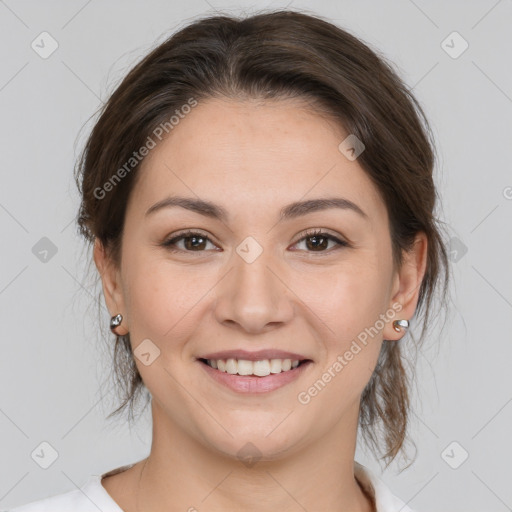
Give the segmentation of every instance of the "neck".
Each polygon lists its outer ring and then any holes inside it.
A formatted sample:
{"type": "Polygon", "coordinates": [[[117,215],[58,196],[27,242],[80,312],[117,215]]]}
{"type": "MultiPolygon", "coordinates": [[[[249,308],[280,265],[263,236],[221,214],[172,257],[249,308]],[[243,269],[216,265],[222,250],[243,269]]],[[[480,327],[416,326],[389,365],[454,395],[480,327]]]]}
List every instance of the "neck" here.
{"type": "MultiPolygon", "coordinates": [[[[355,434],[347,437],[347,432],[357,432],[357,408],[351,417],[342,419],[329,432],[293,451],[285,454],[262,454],[260,459],[239,458],[216,450],[171,421],[153,400],[153,438],[150,455],[141,467],[137,505],[137,512],[179,510],[194,512],[207,509],[211,511],[242,510],[249,512],[261,512],[276,509],[286,512],[312,510],[372,512],[373,506],[358,484],[354,476],[355,434]]],[[[249,446],[243,441],[240,446],[249,446]]]]}

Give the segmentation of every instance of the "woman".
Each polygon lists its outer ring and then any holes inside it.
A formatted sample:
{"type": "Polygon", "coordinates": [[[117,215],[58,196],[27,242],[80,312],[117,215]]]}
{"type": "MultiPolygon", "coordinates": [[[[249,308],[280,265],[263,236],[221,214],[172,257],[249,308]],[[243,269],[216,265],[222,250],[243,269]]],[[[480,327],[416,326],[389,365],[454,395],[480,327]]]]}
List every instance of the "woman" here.
{"type": "Polygon", "coordinates": [[[151,404],[154,434],[148,458],[90,478],[82,489],[41,500],[14,510],[21,512],[49,510],[155,511],[299,511],[402,512],[411,510],[376,475],[354,460],[359,425],[366,441],[388,464],[404,449],[409,406],[409,377],[403,365],[402,343],[420,344],[426,331],[435,289],[448,283],[447,253],[434,213],[436,190],[433,182],[434,150],[422,109],[389,65],[356,37],[318,17],[282,10],[241,19],[219,16],[195,21],[161,44],[133,68],[102,109],[77,168],[77,183],[83,199],[78,218],[79,230],[92,245],[115,338],[115,369],[127,395],[115,414],[132,407],[145,388],[151,404]],[[419,341],[409,338],[406,328],[423,312],[423,327],[419,341]]]}

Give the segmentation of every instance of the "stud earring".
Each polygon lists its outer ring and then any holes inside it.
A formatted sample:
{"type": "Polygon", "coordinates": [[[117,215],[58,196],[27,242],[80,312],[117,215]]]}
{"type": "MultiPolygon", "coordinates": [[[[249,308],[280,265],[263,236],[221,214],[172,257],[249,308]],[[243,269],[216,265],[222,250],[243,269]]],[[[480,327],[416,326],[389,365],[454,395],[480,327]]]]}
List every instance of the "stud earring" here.
{"type": "Polygon", "coordinates": [[[409,328],[409,324],[408,320],[402,319],[400,320],[396,320],[393,322],[393,326],[396,332],[401,332],[402,329],[406,330],[409,328]]]}
{"type": "Polygon", "coordinates": [[[121,323],[123,318],[121,314],[114,315],[116,316],[111,317],[110,324],[110,328],[112,332],[113,333],[117,336],[119,336],[119,334],[117,334],[115,330],[121,323]]]}

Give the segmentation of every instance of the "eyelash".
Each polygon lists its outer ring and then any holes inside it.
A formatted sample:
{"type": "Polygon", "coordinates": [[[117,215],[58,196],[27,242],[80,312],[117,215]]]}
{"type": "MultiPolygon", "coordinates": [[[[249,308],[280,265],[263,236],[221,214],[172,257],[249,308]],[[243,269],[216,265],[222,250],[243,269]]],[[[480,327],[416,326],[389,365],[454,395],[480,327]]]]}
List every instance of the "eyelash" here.
{"type": "MultiPolygon", "coordinates": [[[[199,252],[206,252],[204,251],[192,251],[173,248],[178,240],[196,237],[201,238],[213,243],[207,236],[199,232],[187,230],[162,243],[161,245],[172,252],[186,252],[190,253],[199,252]]],[[[335,248],[336,249],[343,247],[350,247],[349,243],[319,229],[315,229],[305,233],[303,237],[298,240],[294,245],[308,238],[317,237],[325,238],[329,240],[337,243],[339,247],[335,248]]],[[[332,252],[333,248],[327,250],[318,252],[323,254],[332,252]]],[[[309,253],[316,253],[317,251],[305,251],[309,253]]]]}

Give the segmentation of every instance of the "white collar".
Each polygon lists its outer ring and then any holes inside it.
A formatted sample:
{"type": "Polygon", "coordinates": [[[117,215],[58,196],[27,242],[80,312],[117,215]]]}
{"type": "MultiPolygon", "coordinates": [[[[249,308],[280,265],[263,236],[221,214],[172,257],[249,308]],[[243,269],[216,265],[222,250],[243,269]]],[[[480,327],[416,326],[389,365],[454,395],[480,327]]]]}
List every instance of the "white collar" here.
{"type": "Polygon", "coordinates": [[[354,475],[366,492],[375,502],[377,512],[414,512],[402,500],[392,493],[390,489],[378,475],[371,470],[354,460],[354,475]]]}

